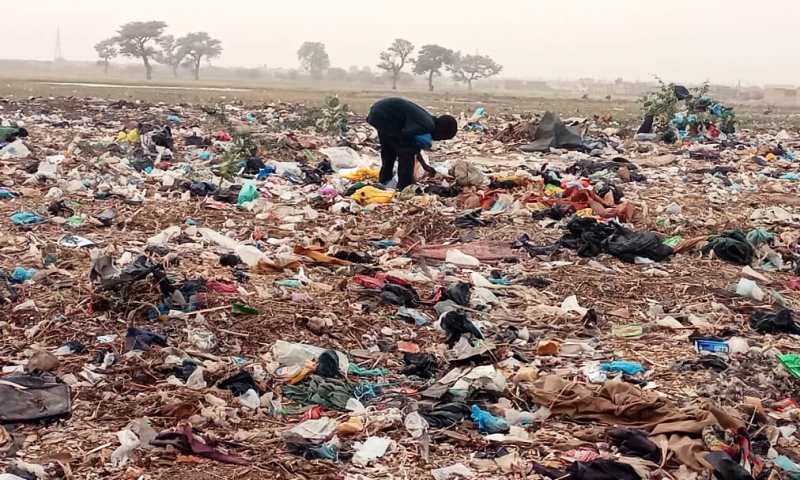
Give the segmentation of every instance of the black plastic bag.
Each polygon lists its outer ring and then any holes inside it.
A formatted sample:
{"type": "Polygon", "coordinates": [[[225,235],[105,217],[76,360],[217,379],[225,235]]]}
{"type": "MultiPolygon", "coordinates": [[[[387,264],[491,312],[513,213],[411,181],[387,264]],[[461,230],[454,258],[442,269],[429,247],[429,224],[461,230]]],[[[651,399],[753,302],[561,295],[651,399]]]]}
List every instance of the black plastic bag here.
{"type": "Polygon", "coordinates": [[[416,291],[412,288],[386,282],[383,286],[380,297],[384,302],[395,305],[415,308],[420,305],[420,298],[416,291]]]}
{"type": "Polygon", "coordinates": [[[464,311],[460,310],[454,310],[446,313],[442,316],[441,323],[441,327],[447,334],[447,344],[451,347],[457,343],[464,334],[469,334],[479,339],[485,338],[482,333],[469,319],[464,311]]]}
{"type": "Polygon", "coordinates": [[[446,290],[443,296],[444,300],[450,299],[457,304],[463,306],[468,306],[471,298],[471,284],[464,282],[458,282],[450,285],[446,290]]]}
{"type": "Polygon", "coordinates": [[[431,378],[435,373],[438,365],[436,359],[433,355],[426,353],[408,353],[404,353],[403,359],[406,365],[402,372],[405,375],[414,375],[423,378],[431,378]]]}
{"type": "Polygon", "coordinates": [[[260,394],[261,393],[258,388],[252,375],[248,372],[244,370],[241,370],[233,376],[221,381],[216,386],[221,389],[228,389],[237,397],[242,395],[251,389],[260,394]]]}
{"type": "Polygon", "coordinates": [[[163,347],[167,347],[167,339],[164,337],[155,333],[134,327],[129,327],[127,330],[125,342],[125,351],[144,351],[155,345],[163,347]]]}
{"type": "Polygon", "coordinates": [[[327,378],[333,378],[338,377],[340,373],[339,360],[337,353],[332,350],[327,350],[321,354],[317,360],[317,364],[315,372],[319,376],[327,378]]]}
{"type": "Polygon", "coordinates": [[[800,335],[800,325],[794,319],[794,311],[787,309],[781,309],[774,313],[758,312],[754,312],[751,317],[750,326],[759,333],[786,333],[800,335]]]}
{"type": "Polygon", "coordinates": [[[661,450],[653,441],[649,439],[647,433],[641,430],[626,428],[612,428],[606,431],[612,442],[619,450],[622,454],[636,456],[657,463],[661,463],[661,450]]]}

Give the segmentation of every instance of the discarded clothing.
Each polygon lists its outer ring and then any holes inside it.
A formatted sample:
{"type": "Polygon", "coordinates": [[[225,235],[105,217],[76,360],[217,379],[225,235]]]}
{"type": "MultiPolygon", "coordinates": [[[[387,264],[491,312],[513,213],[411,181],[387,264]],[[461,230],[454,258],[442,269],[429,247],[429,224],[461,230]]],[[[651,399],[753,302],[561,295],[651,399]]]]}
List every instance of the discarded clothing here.
{"type": "Polygon", "coordinates": [[[559,243],[569,248],[577,250],[578,255],[582,257],[592,257],[604,252],[612,255],[628,263],[634,263],[636,257],[642,257],[657,261],[662,261],[673,254],[673,249],[667,245],[664,245],[658,235],[652,232],[633,232],[616,223],[603,224],[598,222],[593,218],[575,218],[567,224],[568,233],[563,236],[559,243]]]}
{"type": "Polygon", "coordinates": [[[346,406],[349,399],[354,396],[356,385],[343,379],[325,378],[315,375],[310,375],[307,379],[296,385],[290,385],[284,386],[283,390],[284,396],[304,405],[320,405],[325,408],[335,410],[346,411],[346,406]]]}
{"type": "Polygon", "coordinates": [[[0,126],[0,143],[10,143],[14,142],[18,138],[23,138],[28,137],[28,132],[25,128],[12,126],[8,127],[4,126],[0,126]]]}
{"type": "Polygon", "coordinates": [[[414,375],[423,378],[430,378],[434,376],[438,367],[436,359],[433,355],[426,353],[404,353],[403,357],[405,365],[406,365],[402,372],[405,375],[414,375]]]}
{"type": "Polygon", "coordinates": [[[424,193],[432,195],[436,195],[443,198],[452,198],[456,197],[462,193],[463,189],[461,186],[455,185],[450,186],[432,185],[428,185],[423,188],[424,193]]]}
{"type": "Polygon", "coordinates": [[[611,440],[612,444],[616,446],[622,454],[635,456],[659,463],[662,457],[660,448],[654,442],[650,440],[645,432],[636,429],[620,428],[612,428],[607,431],[607,434],[611,440]]]}
{"type": "Polygon", "coordinates": [[[640,480],[640,476],[631,465],[626,464],[607,459],[598,459],[590,462],[574,462],[567,470],[569,480],[640,480]]]}
{"type": "Polygon", "coordinates": [[[467,405],[463,402],[453,402],[449,403],[438,403],[428,410],[424,411],[420,409],[419,414],[424,418],[431,428],[446,428],[462,421],[468,415],[470,411],[467,405]]]}
{"type": "Polygon", "coordinates": [[[713,250],[716,256],[725,261],[739,265],[748,265],[752,262],[754,254],[754,250],[742,232],[737,230],[732,230],[711,238],[701,251],[706,255],[709,251],[713,250]]]}
{"type": "Polygon", "coordinates": [[[260,393],[254,379],[250,373],[244,370],[242,370],[233,376],[221,381],[217,384],[217,388],[230,390],[236,397],[243,395],[249,390],[253,390],[260,393]]]}
{"type": "Polygon", "coordinates": [[[480,330],[470,321],[465,312],[461,310],[456,310],[445,313],[442,317],[441,322],[441,326],[447,334],[447,338],[446,342],[451,348],[461,339],[462,335],[469,334],[479,339],[483,339],[484,337],[480,330]]]}
{"type": "Polygon", "coordinates": [[[451,300],[457,304],[463,306],[468,306],[471,298],[471,285],[466,282],[458,282],[450,285],[446,290],[443,296],[443,300],[451,300]]]}
{"type": "Polygon", "coordinates": [[[754,312],[751,317],[750,326],[759,333],[786,333],[800,335],[800,324],[794,320],[794,312],[789,309],[781,309],[774,313],[758,312],[754,312]]]}
{"type": "Polygon", "coordinates": [[[449,250],[457,249],[467,255],[474,257],[483,262],[492,262],[512,258],[516,258],[516,254],[510,247],[510,243],[506,242],[473,242],[473,243],[449,245],[430,245],[423,247],[417,247],[412,251],[412,255],[416,257],[441,261],[445,260],[449,250]]]}
{"type": "Polygon", "coordinates": [[[653,435],[664,433],[700,433],[705,426],[716,424],[719,417],[724,417],[724,413],[715,407],[708,406],[708,410],[679,410],[676,406],[661,398],[654,392],[644,391],[634,385],[618,380],[607,380],[597,392],[585,384],[576,382],[569,382],[556,375],[546,375],[536,380],[528,389],[528,394],[535,403],[548,407],[556,415],[564,415],[577,419],[589,419],[614,424],[643,429],[653,435]]]}
{"type": "Polygon", "coordinates": [[[386,282],[383,287],[380,296],[383,301],[390,304],[414,308],[420,306],[420,298],[416,291],[411,287],[406,287],[392,283],[386,282]]]}
{"type": "Polygon", "coordinates": [[[576,212],[575,206],[566,204],[555,204],[545,209],[537,211],[532,214],[532,217],[537,220],[541,220],[547,218],[554,220],[559,220],[572,215],[576,212]]]}
{"type": "Polygon", "coordinates": [[[527,234],[523,234],[513,243],[512,248],[524,248],[528,254],[532,257],[540,255],[552,255],[561,249],[561,244],[558,242],[548,245],[539,246],[530,241],[530,237],[527,234]]]}
{"type": "Polygon", "coordinates": [[[491,223],[486,220],[480,218],[482,210],[481,208],[470,210],[460,216],[456,217],[454,221],[454,225],[459,228],[467,228],[483,226],[487,226],[491,223]]]}
{"type": "Polygon", "coordinates": [[[719,480],[755,480],[753,476],[738,463],[730,457],[729,453],[721,452],[710,452],[705,457],[706,461],[712,466],[715,477],[719,480]]]}
{"type": "Polygon", "coordinates": [[[218,461],[224,463],[243,465],[251,463],[245,459],[222,452],[209,441],[201,438],[195,435],[190,424],[182,424],[177,427],[175,431],[170,431],[159,433],[149,444],[159,447],[165,447],[170,446],[185,454],[192,454],[218,461]]]}
{"type": "Polygon", "coordinates": [[[167,347],[167,339],[160,335],[134,327],[129,327],[127,330],[125,342],[125,351],[144,351],[148,349],[153,345],[164,347],[167,347]]]}
{"type": "Polygon", "coordinates": [[[710,369],[719,372],[726,370],[728,366],[724,359],[715,355],[704,355],[696,359],[689,359],[681,360],[675,363],[672,368],[677,371],[694,371],[704,369],[710,369]]]}

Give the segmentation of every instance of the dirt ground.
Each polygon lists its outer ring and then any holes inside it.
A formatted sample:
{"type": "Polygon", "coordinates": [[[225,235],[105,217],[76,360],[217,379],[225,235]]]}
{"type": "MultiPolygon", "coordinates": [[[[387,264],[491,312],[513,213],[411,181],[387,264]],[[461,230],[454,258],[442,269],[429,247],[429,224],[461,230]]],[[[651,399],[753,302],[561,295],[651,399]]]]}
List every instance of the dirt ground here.
{"type": "MultiPolygon", "coordinates": [[[[271,176],[261,189],[275,207],[309,208],[313,213],[287,229],[278,214],[258,214],[189,195],[180,186],[164,187],[158,178],[141,175],[146,201],[140,204],[118,196],[100,198],[87,191],[65,195],[79,214],[93,215],[109,207],[117,212],[111,228],[88,223],[72,231],[57,221],[28,226],[11,225],[9,217],[18,210],[46,213],[52,201],[46,196],[55,181],[32,181],[20,164],[4,162],[2,171],[9,188],[25,191],[12,201],[0,201],[0,270],[7,272],[37,256],[57,258],[47,278],[18,286],[20,300],[0,307],[3,338],[0,355],[6,365],[25,363],[32,344],[50,351],[73,339],[88,345],[85,353],[64,357],[56,373],[78,377],[104,348],[97,337],[116,333],[118,348],[129,324],[166,334],[172,344],[189,349],[186,333],[197,321],[220,340],[212,355],[225,365],[207,376],[208,386],[246,366],[264,363],[277,339],[357,352],[363,368],[387,367],[390,391],[371,404],[371,415],[407,405],[427,383],[401,374],[403,359],[394,344],[404,339],[439,357],[444,354],[444,334],[429,325],[420,328],[396,318],[397,306],[370,303],[353,280],[355,274],[395,268],[434,277],[434,282],[412,282],[425,299],[452,280],[469,280],[468,271],[411,256],[414,246],[490,240],[506,246],[526,233],[535,245],[551,245],[564,233],[558,223],[533,219],[534,204],[525,199],[542,195],[541,179],[491,192],[485,187],[468,187],[456,199],[423,195],[349,213],[332,213],[333,202],[318,198],[319,185],[297,185],[271,176]],[[237,293],[203,292],[204,319],[145,315],[160,298],[159,285],[142,281],[126,300],[89,283],[90,252],[55,243],[67,231],[86,236],[111,253],[145,252],[150,237],[173,225],[200,225],[258,245],[273,256],[284,239],[294,246],[303,242],[367,253],[377,258],[375,266],[327,265],[304,260],[304,272],[312,280],[299,291],[274,286],[293,275],[287,272],[255,271],[243,282],[234,270],[220,266],[220,251],[186,234],[169,243],[169,254],[156,254],[175,283],[201,278],[238,286],[237,293]],[[524,212],[499,212],[486,227],[456,228],[454,221],[471,199],[499,193],[521,203],[524,212]],[[257,315],[231,315],[230,304],[237,299],[259,310],[257,315]],[[384,251],[374,242],[393,238],[401,244],[384,251]],[[28,298],[36,301],[35,309],[12,310],[28,298]],[[279,195],[284,189],[303,192],[289,201],[279,195]],[[333,320],[327,328],[312,327],[319,317],[333,320]],[[364,353],[368,348],[389,343],[389,348],[364,353]]],[[[800,295],[787,285],[797,273],[789,270],[762,272],[769,280],[762,286],[775,294],[758,301],[731,293],[743,269],[690,248],[659,264],[627,263],[613,257],[582,258],[564,247],[552,253],[531,256],[520,250],[513,260],[481,265],[475,269],[487,278],[494,270],[517,280],[539,278],[542,282],[495,290],[504,306],[476,314],[493,336],[527,327],[531,340],[518,349],[541,372],[581,381],[580,369],[589,361],[624,359],[638,361],[649,370],[644,378],[664,399],[689,409],[712,400],[727,408],[740,409],[743,394],[761,395],[767,407],[791,394],[765,364],[755,384],[744,373],[750,364],[732,362],[733,376],[748,384],[735,394],[723,391],[731,378],[707,369],[676,370],[674,363],[698,356],[689,335],[697,328],[707,335],[735,332],[756,345],[800,352],[793,337],[764,335],[750,329],[748,321],[754,311],[772,311],[781,297],[792,310],[800,307],[800,295]],[[582,357],[537,354],[537,341],[576,339],[591,342],[595,351],[582,357]],[[553,316],[541,308],[558,306],[572,294],[597,317],[553,316]],[[673,330],[655,324],[649,311],[657,304],[686,325],[673,330]],[[643,335],[626,339],[613,333],[616,325],[644,324],[643,335]],[[707,320],[702,329],[686,322],[693,314],[707,320]]],[[[110,453],[119,445],[116,434],[136,418],[148,417],[158,432],[199,413],[208,393],[166,383],[161,353],[154,349],[111,366],[99,384],[74,388],[72,418],[48,424],[19,425],[13,432],[21,443],[20,456],[32,463],[58,460],[70,466],[76,479],[282,478],[297,479],[431,478],[430,469],[470,460],[470,454],[495,448],[467,420],[456,426],[432,431],[431,455],[426,459],[401,425],[368,424],[357,440],[373,435],[388,436],[396,443],[391,453],[368,468],[305,458],[289,453],[279,433],[301,422],[303,411],[274,416],[263,410],[242,413],[230,426],[207,422],[199,431],[229,451],[251,460],[248,466],[227,465],[205,458],[163,449],[140,450],[124,468],[109,468],[110,453]]],[[[639,145],[629,139],[640,118],[635,102],[414,92],[413,98],[434,110],[469,113],[484,105],[494,118],[488,130],[465,132],[432,156],[437,163],[475,156],[485,171],[499,177],[547,165],[563,173],[573,162],[567,152],[524,156],[513,145],[491,140],[515,115],[554,109],[563,117],[598,117],[597,130],[610,127],[625,132],[625,156],[634,163],[670,156],[669,166],[641,167],[647,181],[624,183],[625,197],[641,214],[632,224],[636,230],[700,240],[727,230],[767,227],[790,240],[798,225],[792,221],[763,224],[750,219],[754,210],[777,205],[795,213],[800,205],[797,184],[763,174],[762,166],[750,160],[782,129],[790,130],[790,144],[798,147],[797,112],[748,105],[736,110],[745,130],[757,127],[767,141],[746,130],[738,147],[725,148],[726,157],[716,161],[689,157],[689,145],[639,145]],[[708,171],[719,164],[736,166],[728,182],[708,171]],[[670,203],[680,204],[680,214],[664,213],[670,203]]],[[[225,126],[202,108],[230,104],[237,121],[252,110],[261,121],[267,103],[278,101],[318,106],[326,95],[336,93],[361,116],[383,92],[251,88],[246,93],[57,85],[32,80],[0,80],[0,95],[31,119],[29,144],[36,160],[60,152],[71,152],[60,169],[88,179],[103,176],[140,178],[127,167],[98,161],[102,153],[116,151],[100,139],[114,136],[128,120],[160,120],[175,112],[208,135],[225,126]],[[118,100],[132,102],[115,109],[107,106],[118,100]],[[75,154],[76,131],[84,142],[75,154]]],[[[575,433],[598,423],[556,416],[529,428],[532,442],[508,445],[525,462],[565,465],[568,451],[609,447],[579,439],[575,433]]],[[[260,153],[266,159],[303,157],[300,152],[338,141],[308,128],[292,133],[317,143],[294,151],[285,137],[260,153]]],[[[186,159],[193,180],[205,179],[196,151],[183,143],[184,126],[176,127],[176,166],[186,159]]],[[[519,409],[535,409],[523,386],[514,384],[505,393],[519,409]]],[[[487,471],[478,478],[541,478],[525,469],[511,472],[487,471]]],[[[771,166],[780,173],[798,171],[795,163],[776,159],[771,166]]],[[[796,455],[800,450],[796,439],[777,446],[782,453],[796,455]]],[[[652,478],[672,478],[678,464],[671,463],[652,478]]],[[[214,394],[239,410],[232,393],[214,389],[214,394]]],[[[266,389],[279,395],[284,384],[271,378],[266,389]]],[[[795,243],[776,247],[787,259],[791,258],[795,243]]],[[[500,341],[499,357],[510,358],[510,344],[500,341]]],[[[360,140],[364,153],[377,146],[370,140],[360,140]]],[[[340,421],[348,418],[343,412],[325,412],[340,421]]]]}

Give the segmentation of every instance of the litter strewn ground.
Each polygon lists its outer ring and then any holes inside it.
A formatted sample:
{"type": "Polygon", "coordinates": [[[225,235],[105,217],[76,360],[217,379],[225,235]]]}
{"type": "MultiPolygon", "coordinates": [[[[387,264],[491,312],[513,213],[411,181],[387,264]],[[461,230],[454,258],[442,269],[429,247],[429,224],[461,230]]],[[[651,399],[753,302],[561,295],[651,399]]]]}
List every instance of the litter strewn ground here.
{"type": "Polygon", "coordinates": [[[427,155],[436,176],[420,175],[417,185],[398,193],[377,185],[377,140],[371,128],[332,98],[319,106],[286,103],[252,106],[234,103],[168,105],[95,98],[0,98],[0,214],[4,227],[0,234],[0,463],[9,478],[399,478],[712,478],[796,478],[799,463],[800,307],[800,166],[796,159],[800,138],[796,130],[690,131],[673,144],[634,140],[634,129],[611,118],[572,118],[549,111],[520,115],[462,112],[460,134],[427,155]]]}

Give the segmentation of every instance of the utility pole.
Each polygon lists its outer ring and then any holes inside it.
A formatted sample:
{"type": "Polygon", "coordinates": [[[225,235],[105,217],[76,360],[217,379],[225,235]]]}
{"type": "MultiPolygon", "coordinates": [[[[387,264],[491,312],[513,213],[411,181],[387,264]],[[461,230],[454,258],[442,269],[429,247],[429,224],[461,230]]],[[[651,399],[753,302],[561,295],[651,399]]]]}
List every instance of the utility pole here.
{"type": "Polygon", "coordinates": [[[54,58],[54,62],[60,62],[64,61],[62,50],[60,34],[60,27],[57,27],[55,47],[54,58]]]}

